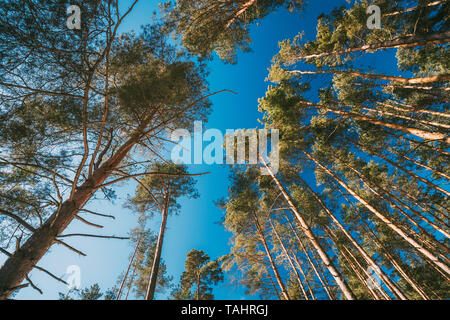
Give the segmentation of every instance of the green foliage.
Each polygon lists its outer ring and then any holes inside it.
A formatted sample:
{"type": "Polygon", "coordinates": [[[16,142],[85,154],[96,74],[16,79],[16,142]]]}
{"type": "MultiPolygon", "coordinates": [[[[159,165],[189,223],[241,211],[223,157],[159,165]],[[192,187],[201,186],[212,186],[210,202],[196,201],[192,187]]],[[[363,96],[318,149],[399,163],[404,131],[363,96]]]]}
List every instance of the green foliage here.
{"type": "Polygon", "coordinates": [[[212,294],[213,286],[223,281],[224,277],[219,261],[215,260],[211,261],[209,256],[203,251],[193,249],[187,253],[185,268],[181,276],[179,286],[172,292],[173,299],[178,300],[214,300],[214,295],[212,294]]]}
{"type": "Polygon", "coordinates": [[[244,51],[249,51],[251,42],[250,35],[250,28],[258,21],[262,19],[270,13],[280,8],[285,8],[290,11],[303,9],[303,0],[260,0],[256,1],[240,0],[225,1],[225,2],[210,0],[178,0],[172,4],[169,2],[163,6],[167,14],[169,24],[181,38],[181,43],[191,52],[202,57],[211,57],[212,52],[216,52],[219,57],[224,60],[231,63],[236,62],[236,52],[239,48],[244,51]]]}

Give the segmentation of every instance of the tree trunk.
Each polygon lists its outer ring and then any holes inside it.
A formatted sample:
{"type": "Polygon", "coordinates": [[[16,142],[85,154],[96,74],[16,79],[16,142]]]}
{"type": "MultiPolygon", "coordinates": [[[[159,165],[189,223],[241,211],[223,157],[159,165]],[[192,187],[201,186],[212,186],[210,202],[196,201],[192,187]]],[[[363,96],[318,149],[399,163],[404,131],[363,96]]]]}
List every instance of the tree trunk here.
{"type": "Polygon", "coordinates": [[[257,217],[256,214],[252,213],[257,230],[261,241],[263,245],[265,250],[271,266],[277,280],[279,286],[282,292],[283,297],[287,300],[290,300],[288,293],[277,268],[274,261],[273,260],[271,253],[269,249],[262,229],[260,225],[257,217]]]}
{"type": "Polygon", "coordinates": [[[120,300],[121,294],[128,276],[128,274],[130,270],[134,260],[136,254],[140,243],[141,242],[141,238],[139,238],[135,247],[133,254],[131,258],[127,269],[123,279],[117,295],[116,298],[116,300],[120,300]]]}
{"type": "Polygon", "coordinates": [[[413,11],[419,8],[422,8],[434,6],[438,5],[448,0],[442,0],[440,1],[436,1],[422,5],[421,5],[406,9],[388,13],[382,15],[385,16],[391,16],[400,14],[413,11]]]}
{"type": "Polygon", "coordinates": [[[299,175],[297,175],[299,179],[302,183],[309,191],[327,214],[332,220],[338,228],[346,237],[364,258],[370,266],[372,266],[374,270],[383,281],[394,294],[395,295],[402,300],[408,300],[403,294],[397,287],[389,278],[385,273],[365,251],[359,244],[345,228],[336,217],[328,208],[322,200],[299,175]]]}
{"type": "Polygon", "coordinates": [[[92,176],[84,182],[81,186],[77,188],[72,197],[62,203],[59,209],[51,215],[43,225],[39,227],[15,253],[9,258],[5,262],[0,270],[0,300],[7,299],[13,292],[15,287],[19,286],[32,269],[47,252],[55,241],[56,237],[63,232],[93,195],[104,182],[127,155],[139,139],[145,126],[143,123],[131,137],[110,159],[93,172],[92,176]]]}
{"type": "Polygon", "coordinates": [[[226,27],[228,28],[229,27],[233,24],[236,19],[253,5],[256,4],[257,0],[250,0],[245,3],[232,15],[227,23],[226,27]]]}
{"type": "Polygon", "coordinates": [[[197,283],[196,300],[199,301],[200,299],[200,290],[201,282],[201,278],[200,269],[198,272],[197,279],[197,283]]]}
{"type": "Polygon", "coordinates": [[[377,236],[367,224],[364,220],[359,212],[341,190],[337,186],[337,189],[345,199],[350,206],[351,206],[358,216],[363,225],[365,230],[370,234],[372,239],[377,247],[378,247],[388,260],[396,269],[400,274],[423,299],[429,300],[429,298],[424,291],[417,283],[416,281],[412,279],[389,252],[381,242],[377,236]]]}
{"type": "Polygon", "coordinates": [[[385,121],[352,112],[349,112],[333,108],[315,104],[309,103],[304,104],[310,107],[314,107],[325,110],[329,112],[350,117],[350,118],[368,122],[377,125],[401,131],[414,135],[422,139],[429,140],[442,140],[450,144],[450,137],[447,135],[442,133],[425,131],[420,129],[407,127],[397,124],[385,122],[385,121]]]}
{"type": "Polygon", "coordinates": [[[165,196],[164,207],[162,211],[162,219],[159,232],[157,244],[155,251],[154,261],[152,267],[145,300],[153,300],[157,281],[160,263],[163,244],[166,227],[168,215],[169,197],[168,193],[165,196]]]}
{"type": "Polygon", "coordinates": [[[443,193],[448,196],[450,196],[450,192],[449,192],[442,188],[436,185],[422,177],[399,165],[388,159],[384,156],[378,152],[366,146],[364,146],[352,140],[345,137],[343,138],[355,145],[367,150],[368,152],[373,154],[373,155],[377,156],[399,170],[402,171],[427,185],[431,188],[439,191],[443,193]]]}
{"type": "MultiPolygon", "coordinates": [[[[410,222],[422,232],[424,236],[425,236],[437,246],[448,252],[448,248],[443,244],[439,242],[422,227],[407,214],[403,209],[396,204],[390,199],[385,196],[374,189],[372,187],[369,183],[369,179],[364,175],[354,168],[344,162],[341,161],[339,162],[348,168],[357,175],[361,182],[375,195],[389,204],[391,208],[395,209],[399,212],[410,222]]],[[[448,233],[421,215],[417,213],[420,219],[421,218],[436,230],[440,232],[444,235],[448,237],[448,233]]],[[[397,200],[400,204],[404,205],[396,196],[387,191],[375,184],[379,189],[395,200],[397,200]]],[[[412,210],[413,214],[417,211],[412,210]]]]}
{"type": "Polygon", "coordinates": [[[130,292],[133,285],[133,283],[135,276],[137,264],[137,262],[136,262],[133,267],[133,271],[129,281],[128,284],[128,289],[124,300],[128,300],[128,297],[130,292]]]}
{"type": "MultiPolygon", "coordinates": [[[[367,285],[367,281],[358,269],[357,267],[344,250],[339,250],[339,252],[348,264],[346,268],[350,274],[351,273],[355,274],[358,279],[361,283],[363,287],[367,289],[367,290],[374,300],[379,300],[381,299],[379,295],[376,291],[369,286],[367,285]]],[[[384,296],[383,298],[384,298],[389,301],[389,297],[384,296]]]]}
{"type": "Polygon", "coordinates": [[[306,71],[294,70],[289,72],[293,73],[304,74],[343,74],[356,76],[362,78],[374,79],[381,80],[391,81],[395,81],[407,84],[419,84],[437,82],[450,80],[450,74],[441,74],[432,76],[417,78],[409,78],[403,77],[389,76],[377,74],[371,74],[363,73],[355,71],[333,70],[326,70],[306,71]]]}
{"type": "Polygon", "coordinates": [[[313,300],[317,300],[313,292],[312,287],[309,282],[307,278],[306,274],[296,256],[293,253],[293,258],[296,265],[297,265],[298,271],[299,269],[302,275],[305,279],[305,281],[308,287],[308,290],[313,300]]]}
{"type": "Polygon", "coordinates": [[[362,204],[370,211],[375,214],[378,218],[384,222],[394,231],[419,252],[433,263],[439,268],[447,274],[450,275],[450,269],[447,265],[440,261],[437,257],[408,235],[401,229],[390,220],[382,214],[361,197],[355,192],[344,182],[334,174],[327,168],[321,164],[314,158],[308,153],[304,152],[308,158],[314,162],[323,170],[330,176],[335,180],[348,192],[362,204]]]}
{"type": "MultiPolygon", "coordinates": [[[[300,287],[305,298],[305,300],[309,300],[309,299],[304,287],[297,269],[296,269],[288,252],[283,243],[281,238],[275,228],[269,216],[269,221],[272,228],[282,248],[282,250],[284,254],[288,261],[288,262],[295,274],[300,287]]],[[[312,297],[314,298],[313,294],[312,297]]]]}
{"type": "Polygon", "coordinates": [[[438,175],[439,175],[448,180],[450,180],[450,176],[442,172],[436,170],[422,163],[420,163],[412,159],[401,153],[390,148],[390,150],[394,152],[399,156],[400,156],[406,160],[411,162],[418,166],[430,171],[438,175]]]}
{"type": "Polygon", "coordinates": [[[290,209],[293,213],[302,227],[305,234],[319,254],[319,255],[331,274],[343,293],[345,297],[349,300],[354,300],[354,296],[350,289],[341,275],[335,267],[330,259],[319,243],[306,222],[295,206],[290,197],[278,179],[274,174],[263,158],[264,157],[260,157],[262,162],[283,195],[290,209]]]}
{"type": "Polygon", "coordinates": [[[425,45],[430,44],[439,44],[446,43],[450,41],[450,31],[440,33],[432,33],[424,35],[415,35],[404,37],[399,38],[392,40],[388,40],[378,43],[368,45],[364,45],[360,47],[354,48],[349,48],[341,50],[334,51],[308,55],[304,56],[300,56],[295,59],[298,61],[304,59],[320,58],[326,56],[337,54],[343,54],[361,51],[375,50],[392,48],[407,47],[412,47],[425,45]]]}
{"type": "Polygon", "coordinates": [[[437,122],[424,120],[417,119],[407,116],[391,113],[391,112],[374,109],[367,108],[363,108],[361,109],[366,111],[373,112],[385,116],[397,117],[396,118],[417,122],[420,123],[424,125],[431,126],[448,130],[450,129],[450,125],[445,124],[437,122]]]}
{"type": "Polygon", "coordinates": [[[404,105],[406,104],[402,104],[400,105],[410,108],[408,109],[407,109],[396,106],[391,105],[387,103],[377,101],[376,103],[393,109],[395,110],[404,112],[409,113],[422,113],[434,115],[440,117],[450,118],[450,114],[429,110],[423,109],[419,109],[412,106],[404,105]]]}
{"type": "Polygon", "coordinates": [[[307,250],[301,241],[294,227],[289,219],[285,213],[283,212],[284,215],[289,225],[291,230],[294,234],[300,246],[302,251],[307,258],[308,261],[322,285],[328,296],[331,300],[335,300],[334,296],[332,294],[328,284],[326,281],[325,276],[323,279],[322,277],[318,271],[314,263],[310,257],[308,252],[307,251],[307,250]]]}

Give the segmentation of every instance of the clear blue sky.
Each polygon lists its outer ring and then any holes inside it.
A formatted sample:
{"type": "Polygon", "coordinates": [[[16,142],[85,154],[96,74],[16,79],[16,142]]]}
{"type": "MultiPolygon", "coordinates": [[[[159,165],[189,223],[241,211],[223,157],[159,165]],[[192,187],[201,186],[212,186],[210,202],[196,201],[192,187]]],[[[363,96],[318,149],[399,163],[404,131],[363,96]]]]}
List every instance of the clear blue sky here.
{"type": "MultiPolygon", "coordinates": [[[[227,65],[216,59],[210,63],[210,72],[209,80],[211,92],[228,89],[238,92],[238,95],[224,93],[212,98],[213,108],[207,127],[220,129],[223,133],[227,129],[254,128],[258,126],[258,120],[261,116],[257,109],[259,98],[264,96],[268,84],[265,80],[271,59],[278,52],[278,41],[293,37],[304,30],[304,41],[311,40],[315,37],[317,17],[321,12],[330,12],[334,7],[349,4],[344,0],[310,0],[304,13],[290,13],[283,11],[273,13],[252,28],[252,53],[239,53],[237,65],[227,65]]],[[[227,195],[228,181],[228,172],[224,166],[211,166],[191,165],[189,169],[191,173],[209,171],[209,175],[198,178],[197,186],[201,197],[195,200],[181,200],[182,208],[179,216],[170,216],[163,251],[163,257],[168,267],[168,273],[177,281],[184,268],[185,254],[193,248],[203,250],[213,258],[229,253],[229,235],[218,223],[222,214],[215,206],[213,202],[227,195]]],[[[104,291],[114,285],[120,273],[124,271],[128,263],[128,257],[133,248],[128,241],[114,240],[68,238],[67,242],[86,253],[88,257],[81,257],[56,244],[39,264],[58,275],[63,275],[69,265],[79,265],[82,273],[82,288],[98,283],[104,291]]],[[[134,192],[135,185],[131,183],[117,188],[118,199],[113,203],[102,200],[90,201],[88,208],[117,216],[115,221],[88,216],[89,220],[106,226],[103,230],[92,229],[74,220],[67,233],[79,232],[109,235],[126,235],[130,229],[136,226],[136,216],[127,209],[123,208],[123,201],[134,192]]],[[[66,287],[38,271],[33,271],[30,278],[45,291],[43,296],[28,288],[23,290],[15,297],[19,299],[58,299],[58,292],[67,292],[66,287]]],[[[158,1],[141,0],[133,12],[126,20],[123,31],[134,29],[138,34],[140,25],[149,23],[158,1]]],[[[225,282],[213,291],[217,299],[246,299],[243,288],[233,287],[225,282]]],[[[155,231],[159,227],[160,219],[156,216],[152,223],[155,231]]],[[[120,4],[124,7],[130,2],[122,0],[120,4]]],[[[160,295],[156,298],[163,299],[166,295],[160,295]]],[[[368,61],[370,66],[377,61],[368,61]]]]}

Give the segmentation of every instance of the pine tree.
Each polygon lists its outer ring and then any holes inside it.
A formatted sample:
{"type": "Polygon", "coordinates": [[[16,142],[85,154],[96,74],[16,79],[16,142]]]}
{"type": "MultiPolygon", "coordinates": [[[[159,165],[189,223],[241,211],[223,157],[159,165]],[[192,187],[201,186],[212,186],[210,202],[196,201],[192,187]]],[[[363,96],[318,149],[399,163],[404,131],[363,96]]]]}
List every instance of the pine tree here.
{"type": "Polygon", "coordinates": [[[148,282],[147,292],[145,296],[146,300],[153,300],[154,296],[158,273],[160,266],[160,262],[168,217],[169,213],[175,214],[179,213],[181,206],[177,201],[181,197],[195,198],[199,196],[194,187],[195,182],[192,178],[187,176],[187,170],[185,166],[171,163],[153,163],[148,170],[151,172],[159,172],[164,173],[164,176],[156,175],[157,176],[149,175],[144,177],[138,181],[139,183],[137,187],[135,196],[130,201],[130,206],[145,217],[151,217],[156,211],[160,211],[162,219],[157,242],[151,271],[148,282]]]}
{"type": "Polygon", "coordinates": [[[0,32],[2,105],[0,113],[2,150],[1,169],[1,191],[15,203],[5,208],[8,213],[7,220],[11,221],[9,238],[17,237],[17,245],[13,249],[6,238],[4,243],[7,260],[0,270],[0,299],[5,299],[20,286],[31,270],[56,242],[79,254],[85,254],[63,241],[60,237],[69,224],[75,219],[97,228],[79,213],[93,214],[84,207],[100,189],[108,200],[114,197],[112,184],[146,174],[133,158],[135,147],[142,146],[150,158],[159,153],[164,129],[187,127],[193,119],[204,119],[208,112],[209,106],[204,67],[189,58],[187,53],[168,44],[163,28],[157,25],[147,26],[139,36],[118,33],[118,28],[134,7],[136,0],[125,13],[120,14],[112,1],[88,1],[83,4],[83,24],[81,30],[68,30],[61,21],[66,22],[65,7],[60,0],[46,0],[44,7],[33,1],[8,1],[0,3],[0,14],[3,18],[0,32]],[[38,184],[34,192],[21,192],[19,188],[8,188],[14,175],[23,176],[22,181],[38,184]],[[26,210],[32,207],[32,214],[26,210]],[[19,231],[13,231],[19,225],[19,231]]]}
{"type": "Polygon", "coordinates": [[[172,295],[175,300],[214,300],[213,290],[213,286],[223,281],[224,277],[219,261],[215,260],[211,260],[209,256],[204,251],[193,249],[187,253],[185,265],[185,269],[180,278],[180,284],[174,291],[172,295]]]}

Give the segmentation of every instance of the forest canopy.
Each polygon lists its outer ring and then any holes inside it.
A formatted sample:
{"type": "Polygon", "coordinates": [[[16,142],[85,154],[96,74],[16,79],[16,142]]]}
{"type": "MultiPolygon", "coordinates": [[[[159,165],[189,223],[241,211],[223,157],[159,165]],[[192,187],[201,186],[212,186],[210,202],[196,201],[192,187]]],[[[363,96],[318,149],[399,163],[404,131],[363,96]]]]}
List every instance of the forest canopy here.
{"type": "Polygon", "coordinates": [[[209,82],[219,77],[220,85],[231,86],[240,79],[227,79],[225,68],[241,68],[239,60],[260,55],[253,47],[252,37],[261,36],[258,27],[286,14],[305,19],[310,3],[300,0],[179,0],[160,2],[153,18],[147,17],[140,30],[128,30],[127,23],[143,1],[88,0],[80,2],[80,27],[70,30],[67,25],[69,0],[5,0],[0,3],[0,300],[11,299],[30,289],[43,294],[47,284],[33,282],[34,271],[45,274],[49,282],[70,283],[41,262],[56,246],[89,260],[84,251],[72,244],[72,238],[128,242],[131,248],[122,257],[122,272],[104,288],[97,283],[59,293],[60,300],[120,300],[135,299],[212,300],[223,295],[223,287],[241,287],[246,298],[290,300],[445,300],[450,298],[450,227],[448,222],[450,190],[450,52],[449,1],[416,0],[334,1],[335,8],[324,7],[314,21],[315,34],[306,35],[299,24],[289,28],[294,37],[276,39],[279,48],[268,62],[267,78],[258,79],[266,86],[265,95],[251,98],[254,104],[239,106],[243,109],[258,109],[258,129],[279,132],[279,171],[274,173],[260,149],[257,163],[222,166],[221,172],[173,162],[169,156],[173,143],[166,135],[176,129],[191,130],[195,121],[205,121],[217,111],[217,100],[233,91],[209,82]],[[194,211],[208,210],[213,201],[220,214],[219,228],[230,237],[227,243],[212,235],[199,246],[167,252],[171,241],[176,237],[189,241],[199,232],[191,225],[173,230],[180,217],[200,226],[194,211]],[[103,233],[101,221],[114,222],[103,203],[113,206],[138,224],[131,230],[122,228],[120,236],[103,233]],[[228,191],[212,200],[203,194],[223,183],[228,191]],[[379,19],[380,28],[369,28],[368,19],[379,19]],[[178,262],[179,277],[172,274],[175,255],[178,262]],[[207,187],[200,181],[209,175],[215,180],[207,187]],[[368,12],[368,6],[380,8],[378,17],[368,12]],[[82,232],[71,233],[75,221],[81,225],[82,232]],[[214,247],[226,246],[226,254],[214,247]],[[87,205],[97,203],[94,211],[87,205]]]}

